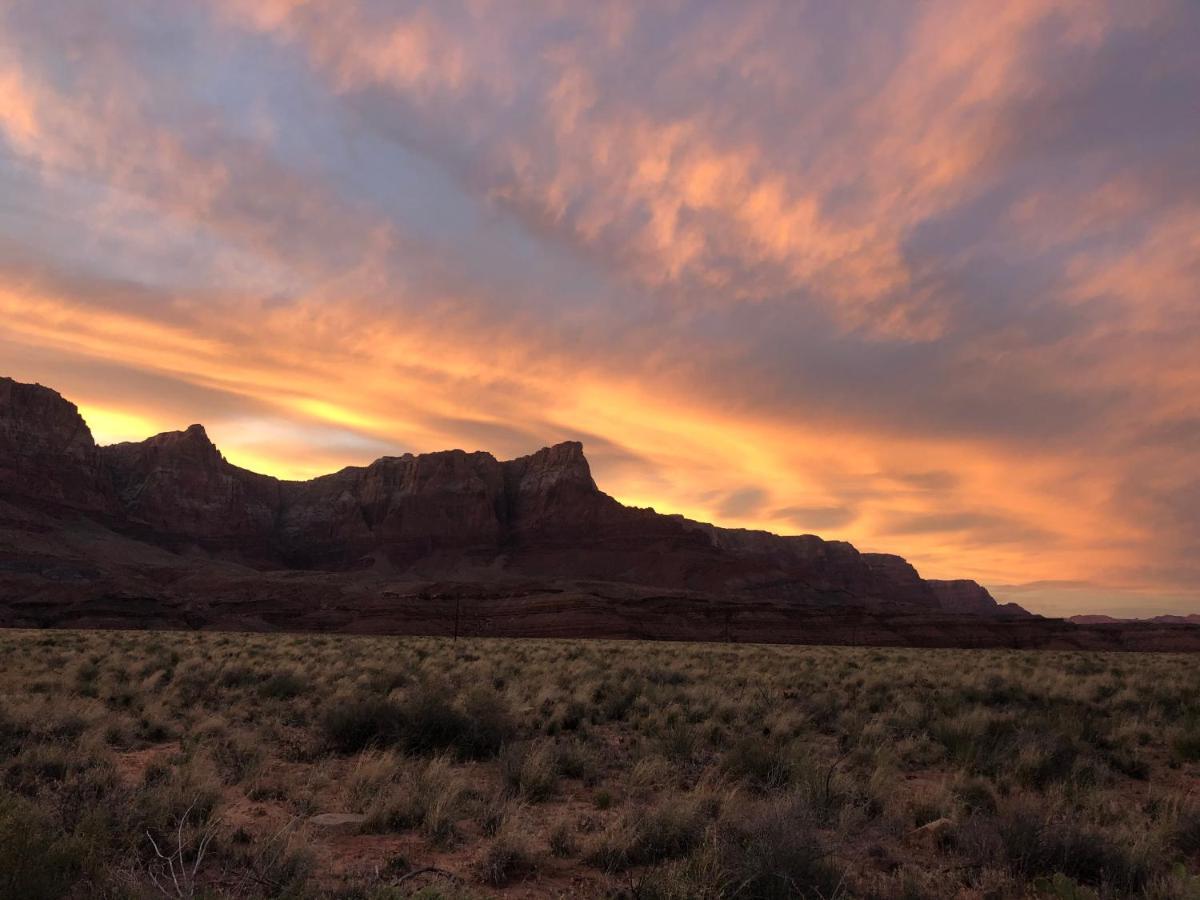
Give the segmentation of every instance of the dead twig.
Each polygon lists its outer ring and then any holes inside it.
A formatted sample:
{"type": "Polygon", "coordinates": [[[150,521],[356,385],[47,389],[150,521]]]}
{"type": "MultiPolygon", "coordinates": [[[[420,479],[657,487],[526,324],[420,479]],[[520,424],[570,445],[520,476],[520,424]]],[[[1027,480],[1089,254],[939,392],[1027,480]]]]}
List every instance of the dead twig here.
{"type": "Polygon", "coordinates": [[[198,799],[194,799],[177,821],[175,846],[165,853],[148,829],[146,835],[157,857],[148,864],[147,871],[152,884],[165,896],[177,900],[191,900],[196,894],[198,874],[210,844],[217,832],[219,823],[215,820],[207,822],[197,838],[191,862],[187,860],[188,843],[185,839],[184,832],[198,799]]]}

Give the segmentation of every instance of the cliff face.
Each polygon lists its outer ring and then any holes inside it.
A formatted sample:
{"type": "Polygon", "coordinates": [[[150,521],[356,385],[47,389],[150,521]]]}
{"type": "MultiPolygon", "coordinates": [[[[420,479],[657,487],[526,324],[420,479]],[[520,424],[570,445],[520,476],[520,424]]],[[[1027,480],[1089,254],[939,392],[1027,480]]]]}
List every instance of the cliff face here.
{"type": "Polygon", "coordinates": [[[725,593],[804,606],[841,606],[994,616],[1025,614],[1002,608],[975,582],[930,582],[899,556],[861,553],[849,544],[812,536],[782,537],[765,532],[728,529],[622,505],[597,488],[580,444],[568,441],[504,463],[485,453],[459,450],[385,458],[305,482],[285,482],[238,468],[226,461],[199,425],[136,442],[97,448],[76,408],[47,387],[0,381],[0,499],[46,503],[76,515],[95,515],[120,534],[174,553],[233,561],[262,570],[374,571],[457,577],[466,572],[500,572],[530,576],[621,582],[663,589],[725,593]]]}
{"type": "Polygon", "coordinates": [[[114,509],[114,498],[103,473],[98,452],[88,428],[75,406],[50,389],[0,378],[0,499],[24,501],[41,505],[59,505],[86,512],[103,513],[114,509]]]}
{"type": "Polygon", "coordinates": [[[307,482],[285,484],[279,518],[278,542],[285,562],[299,567],[334,568],[352,566],[376,552],[396,566],[408,565],[435,554],[458,553],[474,556],[495,548],[503,531],[499,514],[503,492],[503,478],[499,463],[487,453],[444,452],[383,458],[364,468],[351,468],[307,482]]]}
{"type": "Polygon", "coordinates": [[[931,588],[943,611],[961,614],[990,616],[1017,617],[1029,615],[1024,609],[1015,603],[999,604],[988,591],[976,582],[969,580],[927,580],[927,585],[931,588]]]}
{"type": "Polygon", "coordinates": [[[281,495],[279,481],[243,470],[229,464],[210,441],[203,427],[195,424],[184,431],[164,433],[136,443],[123,443],[101,448],[99,454],[128,526],[166,546],[181,548],[197,542],[212,551],[261,562],[272,558],[273,533],[281,495]]]}

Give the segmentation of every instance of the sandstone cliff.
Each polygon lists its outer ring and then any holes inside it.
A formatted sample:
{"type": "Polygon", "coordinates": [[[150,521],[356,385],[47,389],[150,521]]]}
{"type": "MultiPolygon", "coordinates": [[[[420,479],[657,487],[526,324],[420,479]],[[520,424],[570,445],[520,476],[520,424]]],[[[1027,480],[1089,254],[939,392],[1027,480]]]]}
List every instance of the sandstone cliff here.
{"type": "MultiPolygon", "coordinates": [[[[207,584],[204,566],[233,565],[257,572],[370,573],[377,578],[414,577],[482,581],[516,578],[588,580],[784,604],[785,608],[844,608],[999,617],[1028,616],[1019,606],[999,606],[983,587],[971,581],[929,582],[898,555],[862,553],[846,542],[720,527],[622,505],[597,487],[580,443],[566,442],[514,460],[500,461],[488,453],[457,450],[386,458],[303,482],[282,481],[230,465],[199,425],[136,442],[97,448],[76,408],[51,389],[0,379],[0,501],[38,510],[45,536],[40,544],[25,533],[0,534],[0,569],[28,568],[30,546],[52,557],[58,544],[71,545],[72,565],[105,569],[95,549],[79,549],[78,521],[91,522],[93,545],[101,528],[116,559],[162,552],[174,584],[207,584]]],[[[127,590],[125,575],[113,574],[113,583],[127,590]]]]}

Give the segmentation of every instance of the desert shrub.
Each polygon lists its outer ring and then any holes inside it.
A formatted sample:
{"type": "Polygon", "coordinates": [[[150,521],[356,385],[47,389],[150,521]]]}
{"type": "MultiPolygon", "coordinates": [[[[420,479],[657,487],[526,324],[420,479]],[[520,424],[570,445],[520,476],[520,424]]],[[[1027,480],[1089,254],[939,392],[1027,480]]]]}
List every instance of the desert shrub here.
{"type": "Polygon", "coordinates": [[[598,684],[593,691],[591,698],[593,709],[592,714],[594,719],[599,722],[624,721],[640,694],[639,686],[627,684],[619,684],[611,680],[605,680],[598,684]]]}
{"type": "Polygon", "coordinates": [[[554,856],[561,858],[568,858],[573,856],[577,853],[578,849],[573,832],[569,825],[564,822],[560,822],[549,832],[549,849],[554,856]]]}
{"type": "Polygon", "coordinates": [[[1022,747],[1017,762],[1017,775],[1024,784],[1037,790],[1044,790],[1052,784],[1064,781],[1071,775],[1079,754],[1078,746],[1068,738],[1061,735],[1049,735],[1022,747]]]}
{"type": "Polygon", "coordinates": [[[95,821],[97,814],[106,821],[113,806],[124,803],[127,799],[126,793],[119,784],[115,771],[100,760],[96,760],[94,764],[74,770],[48,793],[44,793],[39,802],[58,825],[72,834],[90,819],[95,821]]]}
{"type": "Polygon", "coordinates": [[[568,702],[557,723],[560,730],[565,731],[574,731],[580,728],[588,714],[588,706],[576,699],[568,702]]]}
{"type": "Polygon", "coordinates": [[[699,739],[695,728],[682,719],[669,722],[663,729],[660,739],[663,752],[667,757],[681,763],[691,762],[698,748],[699,739]]]}
{"type": "Polygon", "coordinates": [[[254,884],[254,896],[270,898],[279,897],[294,900],[311,896],[305,889],[316,865],[314,855],[293,829],[286,828],[256,842],[247,833],[235,834],[228,847],[221,848],[227,869],[234,873],[242,873],[242,881],[254,884]]]}
{"type": "Polygon", "coordinates": [[[452,692],[429,685],[422,685],[408,694],[399,709],[401,724],[400,742],[408,752],[423,754],[437,753],[449,750],[464,759],[479,759],[495,755],[515,731],[507,706],[500,696],[485,689],[472,690],[466,697],[461,710],[448,699],[452,692]]]}
{"type": "Polygon", "coordinates": [[[367,751],[356,760],[353,768],[344,780],[344,793],[347,810],[356,813],[364,813],[379,796],[403,775],[403,760],[390,752],[367,751]]]}
{"type": "Polygon", "coordinates": [[[1171,830],[1172,843],[1179,852],[1187,857],[1200,857],[1200,807],[1194,806],[1189,806],[1180,811],[1171,830]]]}
{"type": "Polygon", "coordinates": [[[1191,762],[1200,761],[1200,725],[1193,723],[1176,731],[1171,740],[1172,753],[1177,760],[1191,762]]]}
{"type": "Polygon", "coordinates": [[[4,792],[0,792],[0,897],[28,900],[56,900],[66,895],[81,876],[82,863],[79,847],[65,835],[53,827],[36,807],[4,792]]]}
{"type": "Polygon", "coordinates": [[[161,841],[170,837],[182,820],[195,827],[201,827],[210,821],[216,812],[221,798],[221,780],[209,761],[193,758],[181,766],[164,770],[152,781],[147,782],[123,811],[124,817],[123,831],[136,847],[142,848],[146,831],[152,832],[157,840],[161,841]]]}
{"type": "Polygon", "coordinates": [[[467,692],[463,703],[466,727],[454,746],[461,758],[480,759],[496,755],[504,744],[512,739],[517,730],[507,701],[493,689],[477,688],[467,692]]]}
{"type": "Polygon", "coordinates": [[[489,837],[495,837],[506,824],[513,818],[519,806],[507,791],[501,790],[490,795],[480,800],[475,816],[475,820],[482,834],[489,837]]]}
{"type": "Polygon", "coordinates": [[[1145,886],[1151,874],[1150,867],[1145,859],[1139,858],[1127,843],[1118,843],[1105,834],[1072,821],[1053,820],[1033,806],[1015,805],[993,816],[972,816],[953,836],[954,843],[979,863],[1000,863],[1016,875],[1026,880],[1061,873],[1083,884],[1123,894],[1135,893],[1145,886]]]}
{"type": "Polygon", "coordinates": [[[214,841],[208,874],[250,895],[400,898],[428,883],[423,896],[490,896],[496,884],[541,877],[541,855],[610,869],[611,880],[592,872],[596,889],[661,900],[791,896],[1021,896],[1199,898],[1200,813],[1161,789],[1141,791],[1123,775],[1173,786],[1189,777],[1200,713],[1200,668],[1186,655],[932,651],[499,640],[482,644],[426,638],[61,632],[51,635],[0,630],[0,789],[38,812],[38,832],[69,854],[77,876],[69,897],[129,896],[150,852],[144,832],[172,841],[177,818],[190,807],[187,831],[196,835],[234,781],[264,815],[235,798],[231,824],[214,841]],[[303,825],[310,814],[342,810],[367,814],[366,832],[413,832],[402,837],[363,839],[354,866],[316,872],[320,886],[303,887],[304,853],[294,859],[272,835],[279,826],[316,847],[323,865],[340,842],[331,832],[303,825]],[[434,874],[383,887],[419,865],[387,862],[394,847],[467,876],[462,883],[434,874]],[[932,843],[906,833],[943,816],[957,821],[932,843]],[[536,867],[513,860],[507,843],[520,826],[520,843],[536,867]]]}
{"type": "Polygon", "coordinates": [[[1017,724],[1013,716],[976,708],[959,714],[951,718],[941,719],[931,724],[930,735],[944,747],[950,761],[970,771],[993,775],[1012,755],[1012,746],[1017,730],[1017,724]]]}
{"type": "Polygon", "coordinates": [[[768,900],[791,898],[830,898],[838,895],[842,888],[843,877],[832,865],[830,855],[823,849],[805,805],[793,799],[758,803],[733,811],[720,822],[717,838],[722,881],[731,896],[768,900]]]}
{"type": "Polygon", "coordinates": [[[562,744],[558,748],[557,758],[558,772],[563,778],[580,779],[587,783],[593,782],[597,773],[597,761],[591,751],[585,746],[577,741],[573,741],[562,744]]]}
{"type": "Polygon", "coordinates": [[[287,700],[299,696],[308,689],[308,681],[294,671],[284,671],[273,674],[260,685],[258,691],[263,698],[277,700],[287,700]]]}
{"type": "Polygon", "coordinates": [[[135,735],[138,739],[153,743],[160,743],[168,740],[175,734],[167,723],[151,715],[143,714],[135,722],[135,735]]]}
{"type": "Polygon", "coordinates": [[[557,749],[551,741],[547,740],[535,744],[519,743],[507,746],[500,758],[501,775],[505,788],[511,796],[518,796],[530,802],[540,802],[549,798],[556,792],[558,785],[559,762],[557,749]]]}
{"type": "Polygon", "coordinates": [[[449,757],[439,756],[410,766],[397,781],[384,789],[366,811],[365,831],[378,833],[402,831],[418,827],[430,841],[441,844],[451,841],[457,833],[457,821],[465,811],[467,792],[449,757]]]}
{"type": "Polygon", "coordinates": [[[70,771],[77,771],[85,766],[85,761],[70,752],[64,747],[41,743],[34,743],[29,745],[12,761],[4,772],[3,783],[7,789],[26,796],[34,796],[43,785],[53,785],[65,779],[70,771]]]}
{"type": "Polygon", "coordinates": [[[0,761],[18,753],[30,732],[28,724],[0,705],[0,761]]]}
{"type": "Polygon", "coordinates": [[[240,665],[223,667],[216,682],[223,688],[229,689],[250,686],[260,679],[258,672],[251,667],[240,665]]]}
{"type": "Polygon", "coordinates": [[[322,718],[321,726],[324,737],[329,746],[337,752],[345,754],[359,752],[369,748],[395,743],[399,738],[405,725],[405,713],[398,704],[385,698],[374,696],[356,698],[336,698],[322,718]]]}
{"type": "Polygon", "coordinates": [[[225,783],[236,784],[240,783],[256,772],[263,763],[264,755],[263,748],[243,735],[237,734],[220,734],[205,742],[225,783]]]}
{"type": "Polygon", "coordinates": [[[71,743],[77,741],[86,730],[88,725],[87,720],[77,712],[69,709],[62,712],[43,711],[42,716],[37,725],[36,731],[39,737],[46,741],[62,743],[71,743]]]}
{"type": "Polygon", "coordinates": [[[1104,761],[1115,771],[1127,777],[1139,780],[1146,780],[1150,775],[1150,766],[1147,760],[1140,755],[1135,748],[1131,748],[1124,746],[1110,747],[1104,755],[1104,761]]]}
{"type": "Polygon", "coordinates": [[[792,777],[792,762],[777,740],[756,735],[740,738],[721,757],[721,769],[726,775],[744,782],[762,791],[776,790],[786,785],[792,777]]]}
{"type": "MultiPolygon", "coordinates": [[[[997,808],[997,801],[992,788],[986,780],[978,778],[969,778],[960,781],[954,786],[953,792],[957,800],[968,813],[981,813],[990,814],[995,812],[997,808]]],[[[939,816],[934,815],[923,820],[927,822],[939,816]]]]}
{"type": "Polygon", "coordinates": [[[479,864],[479,875],[483,882],[494,887],[501,887],[533,873],[536,867],[536,858],[526,839],[513,828],[504,828],[492,841],[486,850],[479,864]]]}
{"type": "Polygon", "coordinates": [[[645,679],[651,684],[658,685],[680,686],[691,683],[691,679],[686,673],[673,669],[653,667],[644,672],[645,679]]]}
{"type": "Polygon", "coordinates": [[[630,893],[641,900],[718,900],[725,897],[741,897],[740,886],[722,883],[723,874],[717,846],[713,841],[707,841],[694,851],[679,859],[666,862],[644,870],[636,876],[627,876],[631,882],[630,893]]]}
{"type": "Polygon", "coordinates": [[[407,751],[422,754],[436,753],[468,742],[470,738],[471,724],[465,715],[455,707],[448,698],[449,690],[424,685],[410,692],[405,698],[400,710],[402,736],[400,740],[407,751]]]}
{"type": "Polygon", "coordinates": [[[97,659],[93,658],[82,662],[76,667],[75,674],[75,678],[77,685],[81,688],[86,685],[92,685],[98,678],[100,674],[100,670],[97,659]]]}
{"type": "Polygon", "coordinates": [[[589,851],[586,860],[589,864],[610,872],[623,871],[631,867],[656,863],[684,856],[699,844],[713,811],[704,798],[689,795],[668,797],[650,807],[634,810],[615,826],[606,831],[589,851]]]}
{"type": "Polygon", "coordinates": [[[1093,890],[1077,883],[1063,873],[1055,873],[1052,877],[1042,876],[1033,880],[1033,889],[1039,897],[1054,898],[1054,900],[1098,900],[1098,894],[1093,890]]]}

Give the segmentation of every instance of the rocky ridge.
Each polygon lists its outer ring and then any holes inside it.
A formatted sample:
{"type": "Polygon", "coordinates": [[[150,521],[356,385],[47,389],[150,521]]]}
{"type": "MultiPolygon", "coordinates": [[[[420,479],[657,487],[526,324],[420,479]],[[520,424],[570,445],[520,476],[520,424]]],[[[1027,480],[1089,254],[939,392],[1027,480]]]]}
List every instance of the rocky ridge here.
{"type": "Polygon", "coordinates": [[[459,450],[384,458],[304,482],[283,481],[229,464],[199,425],[136,442],[98,447],[76,407],[49,388],[0,378],[0,626],[142,627],[310,630],[352,632],[972,646],[1200,650],[1200,627],[1170,622],[1077,624],[1033,616],[1014,604],[999,604],[976,582],[926,580],[900,556],[860,552],[849,543],[716,526],[623,505],[597,488],[580,444],[568,441],[511,461],[459,450]]]}
{"type": "Polygon", "coordinates": [[[567,441],[515,460],[499,461],[489,453],[456,450],[385,458],[305,482],[287,482],[242,469],[227,462],[199,424],[139,441],[97,448],[76,407],[46,387],[0,379],[0,474],[6,499],[21,498],[43,510],[89,515],[118,533],[176,553],[199,555],[264,570],[351,571],[380,566],[389,571],[444,576],[472,568],[497,569],[524,576],[598,579],[676,590],[733,592],[816,606],[842,605],[988,615],[1019,615],[1023,612],[1002,607],[976,582],[926,582],[902,557],[861,553],[849,544],[808,535],[783,537],[765,532],[728,529],[622,505],[596,487],[581,444],[567,441]]]}

